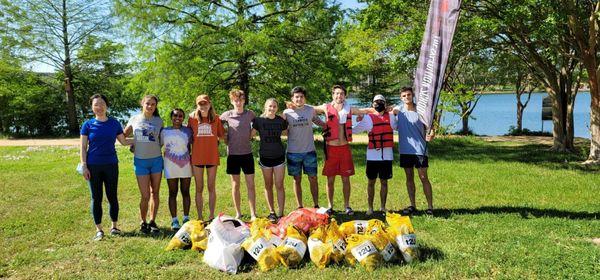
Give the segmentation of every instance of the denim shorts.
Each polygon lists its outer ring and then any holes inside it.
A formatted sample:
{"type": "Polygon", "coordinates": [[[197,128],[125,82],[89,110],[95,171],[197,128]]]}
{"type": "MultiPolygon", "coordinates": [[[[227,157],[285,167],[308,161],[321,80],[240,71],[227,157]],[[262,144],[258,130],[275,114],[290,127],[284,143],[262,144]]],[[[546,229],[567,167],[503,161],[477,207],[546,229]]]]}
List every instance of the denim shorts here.
{"type": "Polygon", "coordinates": [[[287,153],[287,161],[288,175],[293,176],[300,176],[303,172],[309,176],[317,176],[317,156],[315,150],[307,153],[287,153]]]}
{"type": "Polygon", "coordinates": [[[163,168],[163,160],[162,156],[160,156],[155,158],[145,159],[134,158],[134,167],[135,175],[137,176],[141,176],[153,174],[162,172],[163,168]]]}

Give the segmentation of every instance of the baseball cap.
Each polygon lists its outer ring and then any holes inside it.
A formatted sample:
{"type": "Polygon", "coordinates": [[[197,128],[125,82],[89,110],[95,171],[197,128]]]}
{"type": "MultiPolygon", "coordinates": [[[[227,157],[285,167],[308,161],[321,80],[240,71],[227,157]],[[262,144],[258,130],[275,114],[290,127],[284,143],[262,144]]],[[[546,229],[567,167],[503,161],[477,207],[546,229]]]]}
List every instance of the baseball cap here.
{"type": "Polygon", "coordinates": [[[378,100],[384,101],[384,102],[386,101],[383,95],[379,94],[377,95],[373,98],[373,102],[377,101],[378,100]]]}

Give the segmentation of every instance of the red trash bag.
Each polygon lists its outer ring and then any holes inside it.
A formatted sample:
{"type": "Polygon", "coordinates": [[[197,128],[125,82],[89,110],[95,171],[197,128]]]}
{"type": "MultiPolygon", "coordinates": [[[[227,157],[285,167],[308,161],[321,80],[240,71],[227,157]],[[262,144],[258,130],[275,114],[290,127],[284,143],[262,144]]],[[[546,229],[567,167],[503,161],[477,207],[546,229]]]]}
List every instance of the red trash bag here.
{"type": "Polygon", "coordinates": [[[281,237],[285,237],[287,228],[289,225],[293,225],[307,235],[309,234],[311,230],[316,228],[321,225],[327,225],[329,222],[329,216],[325,214],[316,213],[317,209],[315,208],[301,208],[291,212],[286,216],[279,219],[278,223],[270,226],[269,228],[273,234],[277,235],[281,237]]]}

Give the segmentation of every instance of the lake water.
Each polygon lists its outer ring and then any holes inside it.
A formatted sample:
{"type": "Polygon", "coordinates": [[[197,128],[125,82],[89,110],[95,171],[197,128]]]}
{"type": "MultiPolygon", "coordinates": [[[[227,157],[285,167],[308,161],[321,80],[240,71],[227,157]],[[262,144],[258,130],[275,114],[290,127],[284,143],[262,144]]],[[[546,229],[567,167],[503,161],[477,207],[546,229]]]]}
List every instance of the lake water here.
{"type": "MultiPolygon", "coordinates": [[[[476,135],[491,135],[489,136],[503,135],[508,133],[510,126],[516,126],[516,96],[513,94],[486,94],[481,97],[472,115],[473,118],[469,121],[469,127],[476,135]]],[[[589,126],[590,124],[590,105],[591,97],[589,92],[580,92],[577,96],[575,101],[574,116],[574,133],[576,137],[590,138],[589,126]]],[[[533,131],[538,131],[542,130],[541,112],[542,108],[542,99],[548,95],[544,92],[532,93],[530,102],[523,112],[523,127],[533,131]]],[[[460,130],[461,124],[460,116],[452,113],[444,112],[442,119],[442,125],[452,127],[452,131],[460,130]]],[[[543,131],[552,132],[552,121],[543,121],[543,131]]],[[[356,103],[356,100],[349,99],[350,103],[356,103]]]]}

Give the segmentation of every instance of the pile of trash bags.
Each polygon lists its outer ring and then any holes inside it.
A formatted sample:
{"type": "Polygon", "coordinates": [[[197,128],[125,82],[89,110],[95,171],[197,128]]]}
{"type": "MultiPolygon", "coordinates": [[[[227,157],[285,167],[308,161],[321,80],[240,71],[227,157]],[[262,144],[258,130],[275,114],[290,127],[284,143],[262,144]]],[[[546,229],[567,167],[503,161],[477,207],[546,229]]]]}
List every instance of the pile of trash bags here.
{"type": "Polygon", "coordinates": [[[392,213],[386,213],[386,223],[378,219],[349,221],[339,225],[335,219],[330,219],[328,215],[320,213],[317,209],[301,208],[280,219],[277,224],[270,223],[267,219],[261,218],[249,223],[221,214],[209,224],[201,221],[189,221],[172,238],[165,250],[188,249],[204,252],[202,259],[209,266],[235,275],[244,259],[256,262],[260,271],[268,271],[279,266],[294,268],[300,266],[307,257],[320,269],[332,264],[348,264],[352,266],[359,265],[370,271],[385,263],[390,263],[402,261],[409,263],[418,259],[418,249],[414,230],[410,217],[392,213]]]}

